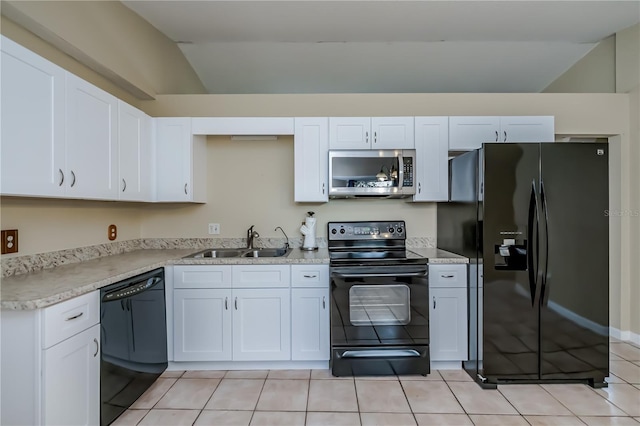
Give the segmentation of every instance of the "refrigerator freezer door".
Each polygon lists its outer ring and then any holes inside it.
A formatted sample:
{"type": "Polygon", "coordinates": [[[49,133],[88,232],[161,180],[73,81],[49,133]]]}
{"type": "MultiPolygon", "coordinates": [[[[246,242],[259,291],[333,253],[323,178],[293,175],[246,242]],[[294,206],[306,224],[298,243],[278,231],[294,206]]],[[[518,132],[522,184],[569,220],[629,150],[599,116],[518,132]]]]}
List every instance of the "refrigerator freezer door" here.
{"type": "MultiPolygon", "coordinates": [[[[538,351],[538,297],[536,292],[542,284],[531,283],[529,278],[530,268],[525,260],[533,254],[529,250],[535,250],[535,242],[530,242],[529,222],[532,188],[537,188],[539,177],[539,144],[484,144],[484,198],[481,205],[483,214],[482,247],[483,278],[482,375],[490,381],[518,379],[533,380],[539,378],[538,351]]],[[[540,209],[540,203],[533,208],[540,209]]],[[[536,255],[534,264],[539,260],[536,255]]]]}
{"type": "Polygon", "coordinates": [[[546,271],[541,300],[541,379],[592,379],[601,382],[608,373],[609,305],[608,218],[606,213],[608,208],[608,144],[568,143],[541,144],[541,195],[546,223],[548,245],[543,248],[546,259],[546,271]]]}

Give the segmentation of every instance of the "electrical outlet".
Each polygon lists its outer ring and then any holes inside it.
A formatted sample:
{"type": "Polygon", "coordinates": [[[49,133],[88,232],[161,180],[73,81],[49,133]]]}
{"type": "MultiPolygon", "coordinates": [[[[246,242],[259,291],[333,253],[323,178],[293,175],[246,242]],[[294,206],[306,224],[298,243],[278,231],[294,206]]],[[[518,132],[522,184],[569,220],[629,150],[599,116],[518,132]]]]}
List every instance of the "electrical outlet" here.
{"type": "Polygon", "coordinates": [[[117,226],[113,224],[108,226],[108,238],[110,241],[114,241],[117,237],[117,226]]]}
{"type": "Polygon", "coordinates": [[[216,223],[210,223],[208,226],[208,233],[211,235],[216,235],[220,234],[220,224],[216,223]]]}
{"type": "Polygon", "coordinates": [[[5,230],[1,231],[1,254],[5,254],[16,253],[18,252],[18,230],[17,229],[13,230],[5,230]]]}

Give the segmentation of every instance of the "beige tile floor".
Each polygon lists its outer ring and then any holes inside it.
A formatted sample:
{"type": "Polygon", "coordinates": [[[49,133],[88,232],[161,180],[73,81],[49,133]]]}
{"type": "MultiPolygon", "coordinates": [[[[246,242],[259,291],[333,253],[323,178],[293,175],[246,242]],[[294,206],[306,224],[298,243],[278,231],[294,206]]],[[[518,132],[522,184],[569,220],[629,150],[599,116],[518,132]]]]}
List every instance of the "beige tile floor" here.
{"type": "Polygon", "coordinates": [[[434,371],[426,377],[419,376],[335,378],[326,370],[214,371],[167,372],[116,421],[113,425],[197,425],[363,425],[500,425],[569,426],[640,425],[640,347],[624,342],[612,341],[610,345],[611,373],[608,389],[593,389],[583,384],[500,385],[497,390],[483,390],[462,371],[434,371]]]}

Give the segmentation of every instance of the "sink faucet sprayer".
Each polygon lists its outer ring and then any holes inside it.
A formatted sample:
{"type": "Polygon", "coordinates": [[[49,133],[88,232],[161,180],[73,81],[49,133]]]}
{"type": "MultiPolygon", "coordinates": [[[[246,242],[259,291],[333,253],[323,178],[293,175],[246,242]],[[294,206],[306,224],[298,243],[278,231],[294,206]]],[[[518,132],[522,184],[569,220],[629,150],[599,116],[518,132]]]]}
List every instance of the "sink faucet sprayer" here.
{"type": "Polygon", "coordinates": [[[290,246],[288,237],[282,228],[282,227],[279,226],[275,228],[274,231],[277,231],[279,228],[284,235],[286,239],[285,247],[287,250],[290,246]]]}
{"type": "Polygon", "coordinates": [[[247,234],[247,248],[252,249],[254,248],[254,238],[258,238],[259,236],[258,232],[253,230],[253,229],[255,225],[253,225],[248,229],[247,234]]]}

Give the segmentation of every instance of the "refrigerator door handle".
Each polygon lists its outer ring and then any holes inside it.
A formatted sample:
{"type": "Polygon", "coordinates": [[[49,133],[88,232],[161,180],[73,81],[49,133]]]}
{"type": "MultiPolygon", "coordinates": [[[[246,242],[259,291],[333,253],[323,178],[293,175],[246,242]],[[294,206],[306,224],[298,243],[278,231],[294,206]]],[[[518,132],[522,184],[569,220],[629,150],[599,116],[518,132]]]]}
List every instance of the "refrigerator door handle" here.
{"type": "Polygon", "coordinates": [[[535,243],[537,252],[538,235],[539,227],[537,211],[537,202],[535,180],[532,182],[531,189],[528,212],[527,235],[527,266],[532,307],[535,306],[535,302],[537,294],[537,261],[539,261],[539,256],[537,253],[534,260],[534,224],[536,229],[536,236],[535,243]]]}
{"type": "Polygon", "coordinates": [[[548,301],[549,293],[549,285],[547,281],[548,275],[549,238],[548,225],[548,218],[547,201],[545,195],[544,184],[541,179],[540,186],[540,192],[542,208],[543,212],[544,228],[544,234],[545,238],[544,243],[543,271],[542,272],[541,299],[543,305],[547,305],[548,301]]]}

